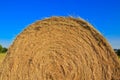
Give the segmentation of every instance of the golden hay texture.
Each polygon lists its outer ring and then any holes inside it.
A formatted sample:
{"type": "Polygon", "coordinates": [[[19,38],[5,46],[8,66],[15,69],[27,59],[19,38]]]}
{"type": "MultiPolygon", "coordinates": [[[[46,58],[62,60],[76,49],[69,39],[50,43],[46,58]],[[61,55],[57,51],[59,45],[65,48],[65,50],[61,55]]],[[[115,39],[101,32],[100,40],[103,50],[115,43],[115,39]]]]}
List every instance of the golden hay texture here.
{"type": "Polygon", "coordinates": [[[0,69],[0,80],[120,80],[120,64],[117,57],[112,49],[104,37],[98,32],[88,23],[85,21],[81,19],[77,19],[69,17],[53,17],[39,21],[36,22],[32,24],[27,28],[19,35],[18,35],[16,39],[12,45],[9,49],[6,57],[0,69]]]}

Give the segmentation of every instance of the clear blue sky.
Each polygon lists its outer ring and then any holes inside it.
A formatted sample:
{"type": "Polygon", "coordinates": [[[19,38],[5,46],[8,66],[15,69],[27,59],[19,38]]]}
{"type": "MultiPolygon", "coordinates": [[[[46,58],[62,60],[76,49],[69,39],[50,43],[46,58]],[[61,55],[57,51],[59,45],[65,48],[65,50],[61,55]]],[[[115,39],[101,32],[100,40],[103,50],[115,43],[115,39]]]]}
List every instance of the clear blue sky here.
{"type": "Polygon", "coordinates": [[[25,28],[30,24],[36,21],[37,20],[44,19],[42,18],[53,16],[67,16],[71,15],[72,16],[79,17],[83,18],[91,23],[96,28],[105,36],[112,46],[114,48],[120,48],[120,0],[1,0],[0,3],[0,42],[3,46],[8,47],[13,41],[18,34],[25,28]]]}

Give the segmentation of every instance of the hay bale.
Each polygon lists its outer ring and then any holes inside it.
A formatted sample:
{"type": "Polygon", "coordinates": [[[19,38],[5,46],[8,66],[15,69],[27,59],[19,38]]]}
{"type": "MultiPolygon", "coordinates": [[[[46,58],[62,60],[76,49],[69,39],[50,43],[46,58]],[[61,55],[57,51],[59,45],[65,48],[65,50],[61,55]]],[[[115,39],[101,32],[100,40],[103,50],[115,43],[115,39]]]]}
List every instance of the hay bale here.
{"type": "Polygon", "coordinates": [[[16,39],[10,48],[4,61],[0,69],[0,80],[120,80],[120,64],[117,57],[112,49],[104,37],[98,32],[88,23],[85,21],[81,19],[76,19],[69,17],[50,17],[52,18],[45,19],[32,24],[27,28],[19,35],[18,35],[16,39]]]}

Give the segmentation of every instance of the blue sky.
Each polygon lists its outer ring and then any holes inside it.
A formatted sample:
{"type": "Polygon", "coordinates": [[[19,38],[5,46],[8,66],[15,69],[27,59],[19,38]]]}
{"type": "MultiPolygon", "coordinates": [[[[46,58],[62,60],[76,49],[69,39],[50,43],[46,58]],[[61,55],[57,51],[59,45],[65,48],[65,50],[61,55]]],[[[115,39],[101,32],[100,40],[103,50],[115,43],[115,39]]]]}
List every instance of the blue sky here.
{"type": "Polygon", "coordinates": [[[13,41],[18,34],[25,28],[30,24],[36,21],[36,20],[40,20],[46,17],[55,16],[69,16],[80,17],[86,20],[92,24],[98,30],[105,36],[112,46],[114,48],[120,48],[120,0],[3,0],[1,1],[0,2],[0,40],[0,44],[1,44],[6,47],[10,47],[9,46],[13,41]]]}

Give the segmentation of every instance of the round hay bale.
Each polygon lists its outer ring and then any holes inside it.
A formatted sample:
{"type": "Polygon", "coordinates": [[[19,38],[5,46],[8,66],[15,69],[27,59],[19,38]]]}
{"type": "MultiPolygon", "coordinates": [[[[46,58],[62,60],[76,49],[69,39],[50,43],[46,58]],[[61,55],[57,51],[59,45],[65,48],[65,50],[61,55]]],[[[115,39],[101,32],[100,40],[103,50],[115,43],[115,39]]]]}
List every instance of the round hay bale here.
{"type": "Polygon", "coordinates": [[[77,19],[69,17],[53,17],[39,21],[36,22],[32,24],[27,28],[19,35],[18,35],[16,39],[9,49],[7,53],[7,55],[0,69],[0,80],[120,80],[120,64],[116,55],[111,47],[103,36],[88,23],[85,21],[81,19],[77,19]]]}

